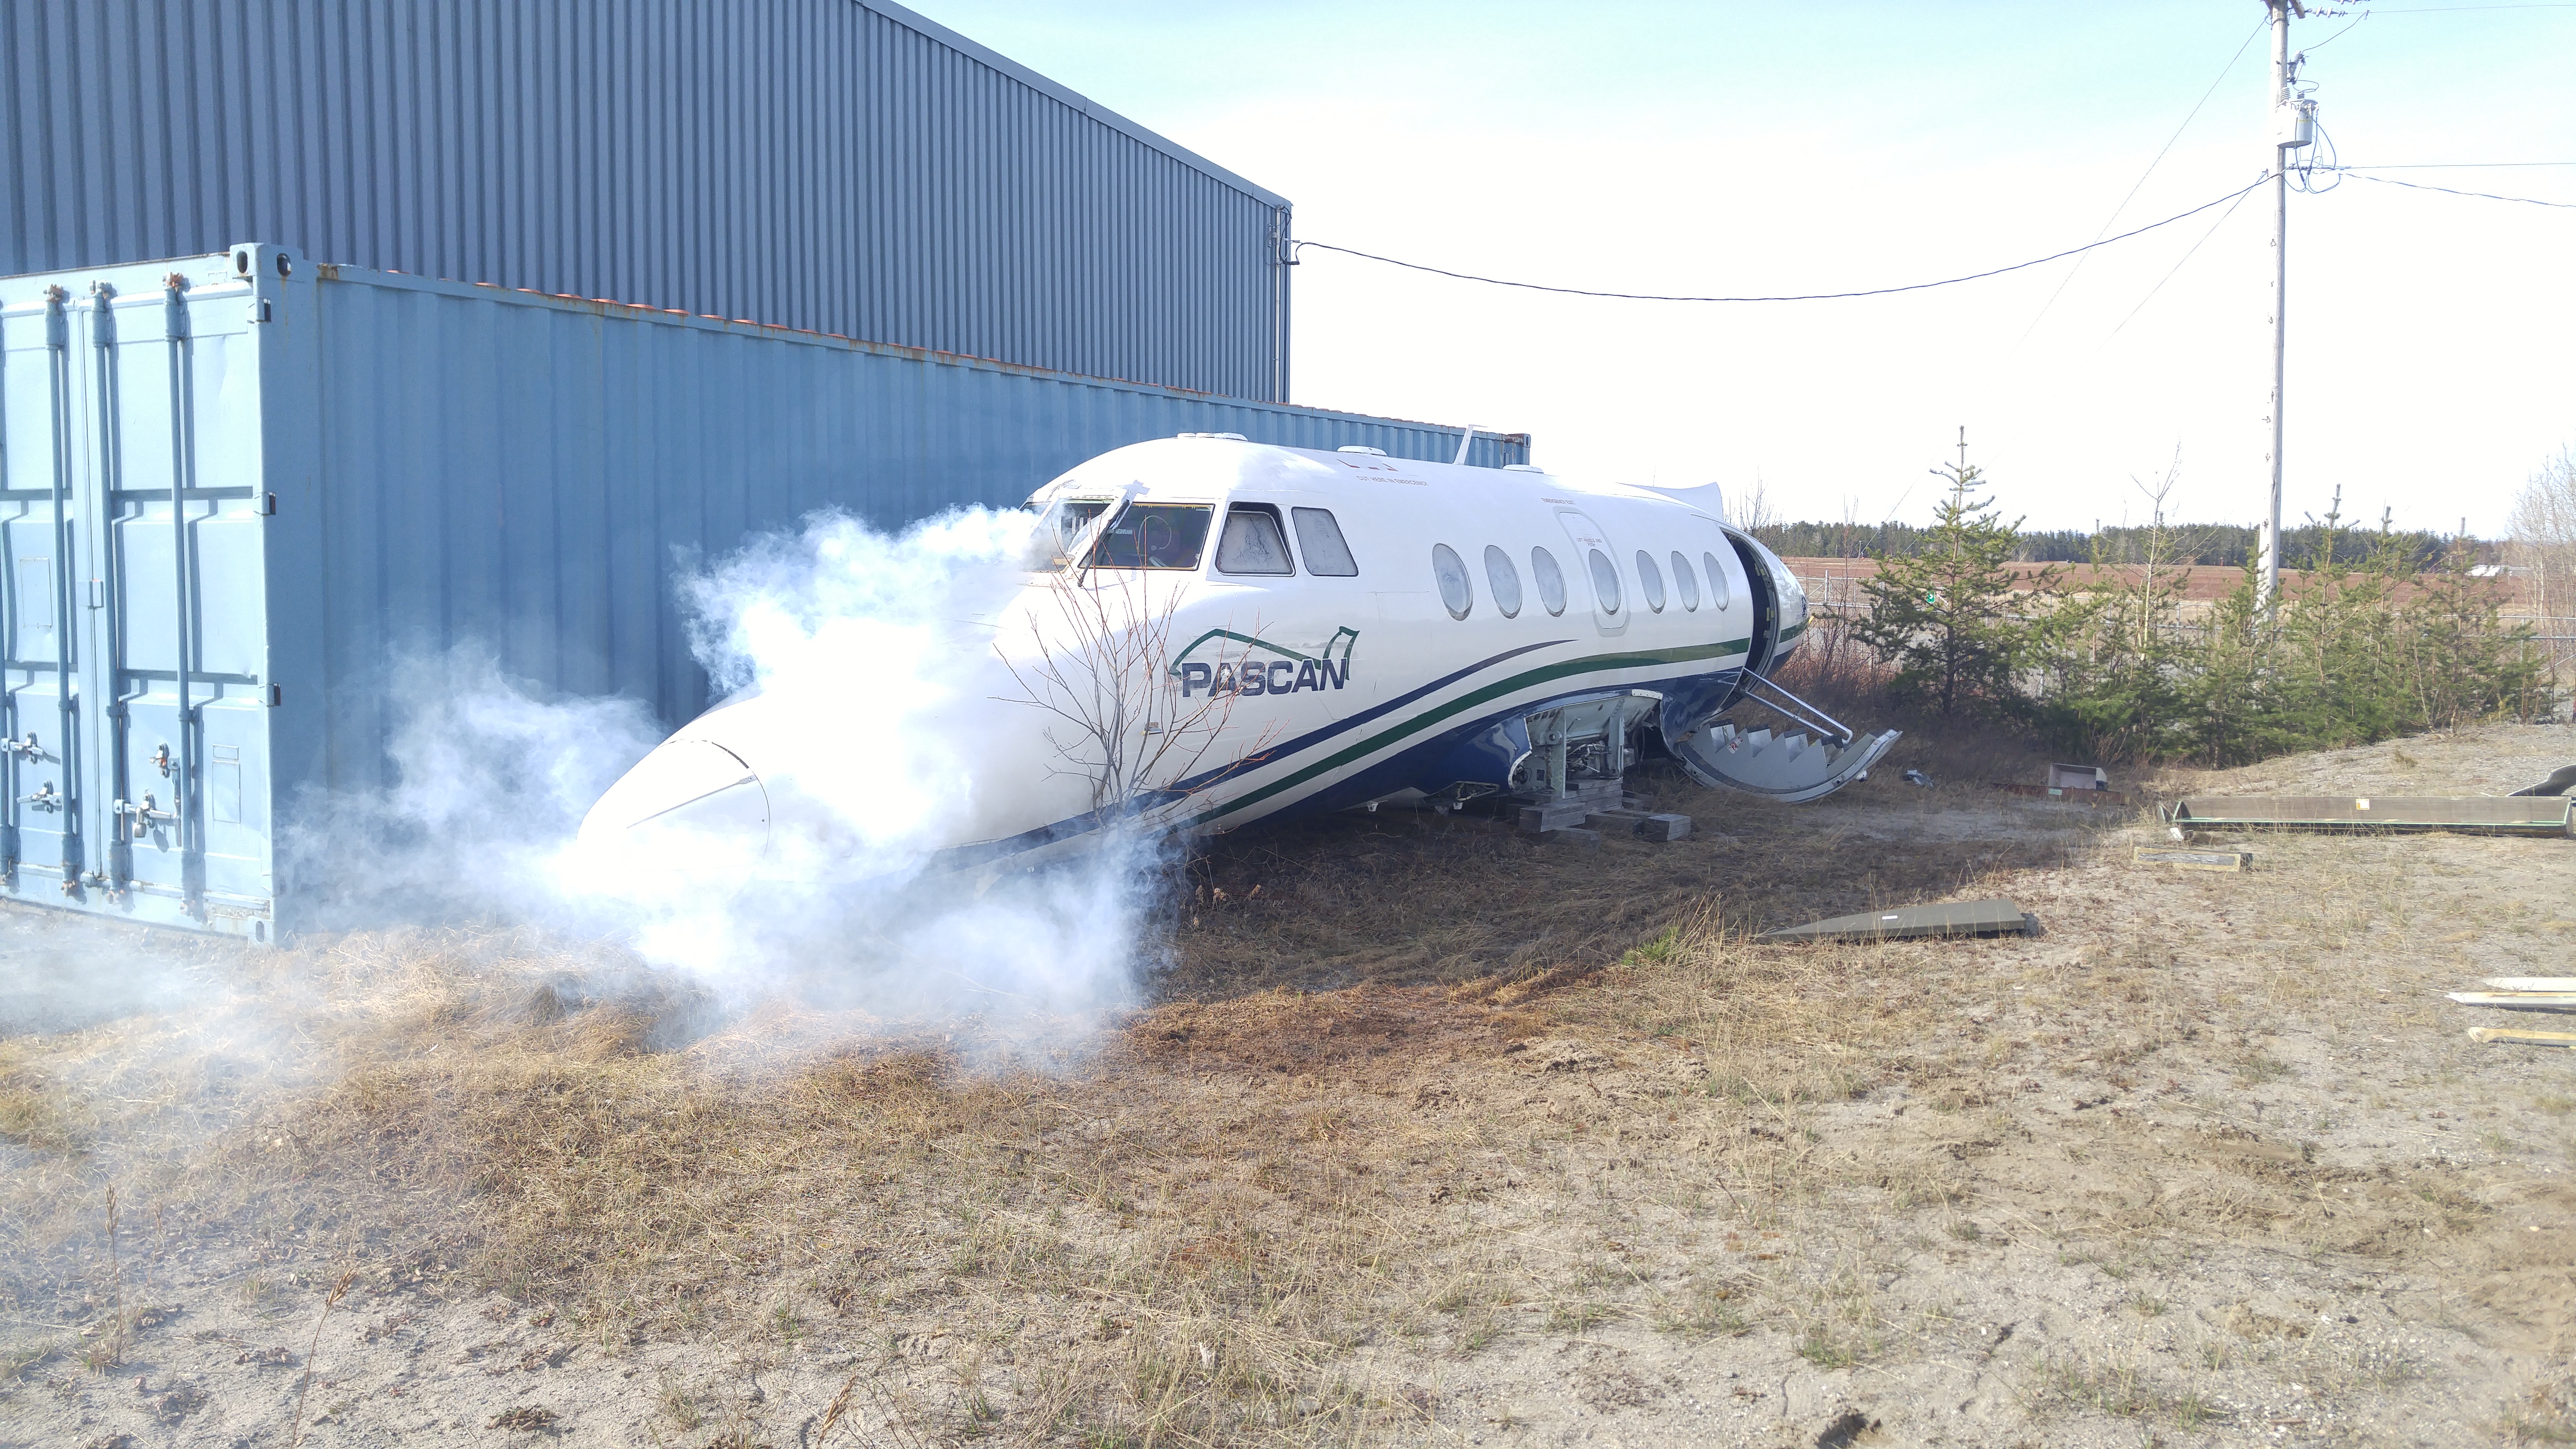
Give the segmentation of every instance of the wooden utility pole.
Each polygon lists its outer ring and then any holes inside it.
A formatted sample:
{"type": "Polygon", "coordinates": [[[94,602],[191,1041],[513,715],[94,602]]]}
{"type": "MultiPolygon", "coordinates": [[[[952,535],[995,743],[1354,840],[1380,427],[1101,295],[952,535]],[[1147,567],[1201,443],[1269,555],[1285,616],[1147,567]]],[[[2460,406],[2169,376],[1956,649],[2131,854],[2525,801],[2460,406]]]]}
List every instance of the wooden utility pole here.
{"type": "Polygon", "coordinates": [[[2274,198],[2272,307],[2271,311],[2272,381],[2268,421],[2270,430],[2268,506],[2259,531],[2258,605],[2267,615],[2278,601],[2282,524],[2286,297],[2287,152],[2303,144],[2291,91],[2295,72],[2289,49],[2289,22],[2294,11],[2304,15],[2298,0],[2264,0],[2271,15],[2273,63],[2271,109],[2273,123],[2270,167],[2274,198]]]}

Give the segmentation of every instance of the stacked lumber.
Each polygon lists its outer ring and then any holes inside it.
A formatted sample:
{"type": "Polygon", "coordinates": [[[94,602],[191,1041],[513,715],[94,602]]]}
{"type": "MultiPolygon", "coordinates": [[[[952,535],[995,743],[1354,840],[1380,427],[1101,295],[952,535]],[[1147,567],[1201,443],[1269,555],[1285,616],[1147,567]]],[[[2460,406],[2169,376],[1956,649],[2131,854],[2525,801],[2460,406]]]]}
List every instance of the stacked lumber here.
{"type": "MultiPolygon", "coordinates": [[[[2576,977],[2510,977],[2486,979],[2483,983],[2489,990],[2445,993],[2450,1000],[2465,1005],[2545,1012],[2576,1012],[2576,977]]],[[[2467,1031],[2471,1039],[2482,1042],[2508,1042],[2576,1048],[2576,1032],[2475,1026],[2467,1031]]]]}

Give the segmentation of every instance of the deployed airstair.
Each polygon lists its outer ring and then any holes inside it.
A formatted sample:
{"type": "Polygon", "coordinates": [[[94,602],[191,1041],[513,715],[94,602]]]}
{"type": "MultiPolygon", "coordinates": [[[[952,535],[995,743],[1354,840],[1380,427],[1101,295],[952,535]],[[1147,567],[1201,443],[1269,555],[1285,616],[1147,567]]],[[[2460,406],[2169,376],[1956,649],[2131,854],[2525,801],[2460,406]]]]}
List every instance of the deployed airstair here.
{"type": "Polygon", "coordinates": [[[1859,734],[1777,683],[1747,671],[1738,699],[1751,699],[1787,718],[1795,727],[1785,734],[1768,728],[1746,730],[1713,716],[1691,728],[1674,730],[1668,717],[1665,744],[1698,783],[1795,803],[1815,800],[1867,776],[1868,768],[1885,755],[1902,733],[1859,734]]]}

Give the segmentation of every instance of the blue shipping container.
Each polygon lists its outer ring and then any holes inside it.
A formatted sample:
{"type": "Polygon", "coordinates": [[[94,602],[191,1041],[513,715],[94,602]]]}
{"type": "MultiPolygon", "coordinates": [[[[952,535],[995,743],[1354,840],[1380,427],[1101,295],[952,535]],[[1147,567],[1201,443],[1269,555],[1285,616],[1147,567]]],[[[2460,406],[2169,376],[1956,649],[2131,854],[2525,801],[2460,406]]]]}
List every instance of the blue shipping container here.
{"type": "MultiPolygon", "coordinates": [[[[1398,457],[1452,459],[1463,430],[1090,378],[787,329],[322,264],[275,245],[242,245],[211,257],[0,279],[0,771],[0,877],[15,898],[262,938],[295,921],[295,890],[278,879],[275,840],[317,797],[384,784],[388,662],[403,651],[483,643],[510,673],[561,694],[634,696],[674,726],[708,702],[675,599],[676,559],[716,555],[821,508],[840,508],[887,527],[966,503],[1010,505],[1081,459],[1145,438],[1199,430],[1303,447],[1374,446],[1398,457]]],[[[1475,436],[1470,462],[1526,462],[1525,436],[1475,436]]]]}

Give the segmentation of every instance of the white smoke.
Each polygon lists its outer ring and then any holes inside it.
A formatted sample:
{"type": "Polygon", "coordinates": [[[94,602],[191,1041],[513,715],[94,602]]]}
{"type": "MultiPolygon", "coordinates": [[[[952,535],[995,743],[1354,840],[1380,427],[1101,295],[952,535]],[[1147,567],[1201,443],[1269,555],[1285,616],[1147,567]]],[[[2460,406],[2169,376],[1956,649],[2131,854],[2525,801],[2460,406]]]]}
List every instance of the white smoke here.
{"type": "Polygon", "coordinates": [[[720,841],[608,880],[576,840],[586,811],[667,732],[637,700],[548,696],[475,645],[388,661],[393,712],[383,789],[303,799],[278,841],[283,886],[347,934],[280,952],[52,912],[0,911],[0,1038],[43,1035],[41,1086],[64,1101],[67,1139],[0,1137],[0,1174],[21,1190],[1,1207],[47,1204],[50,1251],[21,1252],[26,1220],[0,1246],[0,1298],[47,1311],[97,1290],[98,1212],[110,1184],[167,1183],[218,1136],[298,1158],[283,1121],[346,1068],[343,1047],[371,1054],[416,1022],[433,1052],[514,1023],[541,1026],[592,1007],[647,1022],[646,1045],[690,1048],[716,1070],[772,1069],[863,1032],[940,1032],[983,1065],[1064,1061],[1046,1048],[1079,1046],[1106,1012],[1136,1000],[1142,970],[1159,949],[1149,922],[1161,846],[1144,832],[1095,830],[1089,851],[1043,868],[940,872],[924,860],[996,798],[1011,799],[1049,764],[1029,759],[1035,713],[993,651],[993,630],[1021,592],[1030,517],[969,510],[891,536],[834,515],[751,545],[683,581],[698,652],[721,689],[758,690],[782,725],[788,782],[821,813],[821,832],[751,872],[727,868],[720,841]]]}
{"type": "Polygon", "coordinates": [[[773,831],[772,849],[785,856],[767,872],[790,881],[872,881],[907,874],[971,811],[980,782],[997,774],[997,754],[1005,749],[1010,679],[992,650],[993,630],[1021,590],[1036,520],[1024,512],[975,508],[945,514],[890,537],[842,514],[817,515],[799,534],[764,536],[684,585],[694,651],[720,694],[756,688],[772,730],[760,768],[774,793],[818,806],[828,815],[819,849],[811,832],[773,831]]]}
{"type": "Polygon", "coordinates": [[[776,814],[765,859],[746,860],[724,838],[663,837],[649,855],[578,847],[575,836],[590,804],[658,741],[662,731],[633,700],[543,698],[472,649],[405,665],[390,753],[399,781],[379,796],[334,803],[302,853],[348,860],[365,841],[368,920],[480,916],[617,940],[653,966],[687,972],[736,1010],[772,996],[903,1021],[969,1015],[1066,1025],[1135,999],[1141,967],[1153,954],[1145,917],[1163,847],[1141,831],[1098,830],[1080,855],[1031,871],[1004,861],[969,870],[931,869],[930,857],[996,801],[1006,805],[1048,772],[1024,690],[994,654],[994,632],[1022,594],[1036,520],[1024,512],[968,509],[888,535],[840,514],[817,515],[797,532],[763,536],[681,581],[693,648],[721,695],[756,695],[762,721],[758,769],[776,814]]]}

